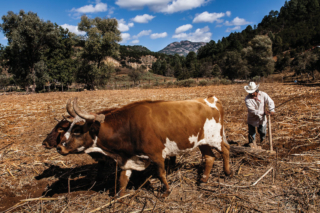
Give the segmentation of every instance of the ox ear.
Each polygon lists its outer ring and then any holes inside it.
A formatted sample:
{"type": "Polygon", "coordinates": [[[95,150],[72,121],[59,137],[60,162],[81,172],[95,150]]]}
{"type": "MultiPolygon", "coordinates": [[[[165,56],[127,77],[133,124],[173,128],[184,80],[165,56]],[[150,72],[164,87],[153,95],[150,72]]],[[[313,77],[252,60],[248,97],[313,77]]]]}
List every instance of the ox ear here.
{"type": "Polygon", "coordinates": [[[101,114],[99,114],[95,116],[95,121],[98,121],[99,123],[103,123],[105,119],[105,115],[101,114]]]}

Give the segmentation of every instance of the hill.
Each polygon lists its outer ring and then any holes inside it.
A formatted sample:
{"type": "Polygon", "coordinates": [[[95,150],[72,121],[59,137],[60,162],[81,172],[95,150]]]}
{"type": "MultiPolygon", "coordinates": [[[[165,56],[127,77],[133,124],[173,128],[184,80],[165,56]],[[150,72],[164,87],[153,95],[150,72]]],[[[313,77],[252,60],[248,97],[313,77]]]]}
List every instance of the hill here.
{"type": "Polygon", "coordinates": [[[180,56],[184,55],[185,57],[189,52],[194,51],[192,52],[197,52],[199,48],[207,44],[205,43],[207,42],[193,42],[185,40],[185,41],[178,42],[174,42],[168,45],[163,49],[158,52],[170,55],[179,54],[180,56]]]}
{"type": "Polygon", "coordinates": [[[120,45],[120,49],[121,47],[122,51],[135,52],[152,52],[149,49],[141,45],[135,45],[131,46],[127,45],[120,45]]]}

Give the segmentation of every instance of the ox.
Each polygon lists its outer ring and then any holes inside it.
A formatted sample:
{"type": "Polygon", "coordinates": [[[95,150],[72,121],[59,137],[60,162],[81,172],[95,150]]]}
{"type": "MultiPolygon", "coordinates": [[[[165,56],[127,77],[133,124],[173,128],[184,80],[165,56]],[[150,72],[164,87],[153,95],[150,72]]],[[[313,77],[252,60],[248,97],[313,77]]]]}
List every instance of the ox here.
{"type": "MultiPolygon", "coordinates": [[[[150,162],[154,162],[158,167],[158,175],[165,188],[164,197],[168,196],[170,192],[166,177],[165,167],[164,163],[166,156],[175,156],[182,153],[191,151],[198,146],[205,160],[205,168],[200,182],[207,182],[214,162],[214,155],[211,149],[214,148],[222,154],[224,171],[227,176],[232,174],[229,165],[229,151],[230,147],[226,140],[223,121],[224,115],[222,104],[216,97],[210,96],[205,99],[201,99],[182,101],[143,101],[133,103],[105,114],[88,114],[81,111],[78,106],[76,97],[73,102],[74,112],[78,115],[80,119],[75,119],[67,132],[64,136],[61,143],[57,146],[57,150],[60,154],[64,155],[83,152],[88,153],[95,152],[99,152],[114,159],[122,169],[119,180],[120,190],[120,196],[124,195],[132,170],[142,171],[149,166],[150,162]]],[[[68,101],[67,108],[71,108],[71,101],[68,101]]]]}
{"type": "MultiPolygon", "coordinates": [[[[69,114],[69,116],[63,116],[63,119],[59,121],[58,122],[56,125],[42,142],[42,146],[47,149],[49,149],[56,148],[59,143],[60,145],[61,140],[64,136],[64,135],[68,130],[74,119],[80,119],[76,113],[74,112],[72,106],[70,109],[70,104],[67,104],[67,109],[66,109],[69,114]]],[[[105,109],[102,111],[95,113],[98,114],[105,114],[109,112],[114,110],[116,108],[112,108],[110,109],[105,109]]]]}
{"type": "MultiPolygon", "coordinates": [[[[63,116],[63,119],[59,121],[49,134],[47,136],[42,143],[42,144],[44,148],[49,149],[56,148],[58,144],[60,144],[61,141],[64,136],[64,135],[68,130],[73,121],[73,120],[82,119],[74,112],[72,106],[70,109],[70,104],[67,104],[67,111],[69,114],[69,116],[63,116]]],[[[98,161],[98,171],[94,171],[94,175],[98,175],[105,166],[106,157],[100,153],[94,152],[90,152],[92,153],[88,153],[94,160],[98,161]]],[[[116,108],[112,108],[110,109],[106,109],[97,113],[98,114],[105,114],[115,109],[116,108]]],[[[96,180],[102,180],[103,178],[104,177],[96,176],[96,180]]]]}

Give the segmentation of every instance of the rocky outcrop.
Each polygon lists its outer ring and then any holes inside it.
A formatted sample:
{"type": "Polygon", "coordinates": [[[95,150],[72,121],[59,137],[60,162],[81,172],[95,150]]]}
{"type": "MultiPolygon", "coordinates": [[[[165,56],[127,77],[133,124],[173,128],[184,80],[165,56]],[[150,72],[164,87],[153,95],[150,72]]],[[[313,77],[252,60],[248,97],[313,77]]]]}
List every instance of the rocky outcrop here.
{"type": "Polygon", "coordinates": [[[183,41],[179,42],[174,42],[168,45],[163,49],[158,52],[161,53],[172,55],[177,54],[186,56],[188,53],[192,51],[197,52],[198,49],[206,44],[205,42],[194,42],[186,41],[183,41]]]}
{"type": "Polygon", "coordinates": [[[153,63],[157,61],[157,58],[151,55],[145,55],[147,56],[142,56],[140,59],[141,63],[134,62],[130,62],[128,57],[125,62],[126,62],[126,65],[131,67],[135,69],[140,68],[142,66],[146,67],[147,72],[150,68],[151,69],[153,63]]]}
{"type": "Polygon", "coordinates": [[[106,59],[102,61],[107,65],[110,65],[116,67],[120,67],[121,66],[120,62],[111,57],[107,56],[109,57],[104,58],[106,59]]]}

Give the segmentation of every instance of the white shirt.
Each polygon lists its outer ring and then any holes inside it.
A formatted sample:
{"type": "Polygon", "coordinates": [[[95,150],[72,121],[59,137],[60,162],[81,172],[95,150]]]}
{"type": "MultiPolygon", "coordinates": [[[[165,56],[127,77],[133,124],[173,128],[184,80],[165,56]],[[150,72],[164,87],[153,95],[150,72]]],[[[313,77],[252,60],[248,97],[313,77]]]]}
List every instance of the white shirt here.
{"type": "Polygon", "coordinates": [[[248,124],[257,127],[261,125],[265,126],[267,122],[267,116],[264,116],[265,109],[265,105],[267,104],[270,112],[274,112],[275,105],[274,102],[265,92],[259,91],[257,98],[259,100],[256,100],[249,94],[246,96],[245,101],[248,111],[248,124]]]}

